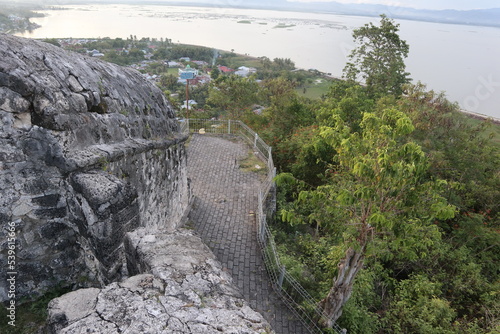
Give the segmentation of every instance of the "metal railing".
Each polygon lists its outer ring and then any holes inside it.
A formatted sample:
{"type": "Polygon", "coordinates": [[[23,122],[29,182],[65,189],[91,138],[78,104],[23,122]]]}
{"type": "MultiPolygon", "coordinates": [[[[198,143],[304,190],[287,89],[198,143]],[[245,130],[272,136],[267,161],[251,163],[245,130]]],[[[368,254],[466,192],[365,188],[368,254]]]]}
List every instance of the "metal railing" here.
{"type": "MultiPolygon", "coordinates": [[[[274,179],[276,175],[276,170],[273,163],[271,147],[264,142],[256,133],[241,121],[225,120],[181,119],[180,124],[180,130],[184,133],[206,133],[223,135],[227,134],[239,136],[257,151],[261,157],[267,164],[268,174],[258,193],[258,208],[257,213],[258,233],[257,237],[263,256],[266,269],[274,289],[284,302],[301,321],[310,333],[319,334],[325,333],[319,324],[320,320],[329,318],[318,306],[318,304],[293,276],[288,273],[285,267],[281,262],[272,233],[267,223],[268,219],[276,212],[276,196],[274,179]]],[[[339,334],[344,334],[348,332],[334,323],[333,330],[339,334]]]]}

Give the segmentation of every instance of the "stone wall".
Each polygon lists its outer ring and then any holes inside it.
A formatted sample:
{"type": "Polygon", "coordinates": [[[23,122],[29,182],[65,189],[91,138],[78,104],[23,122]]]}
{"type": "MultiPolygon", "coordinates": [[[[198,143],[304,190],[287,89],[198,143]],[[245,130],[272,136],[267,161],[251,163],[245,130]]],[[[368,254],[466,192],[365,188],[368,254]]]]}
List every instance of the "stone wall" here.
{"type": "MultiPolygon", "coordinates": [[[[1,34],[0,39],[0,263],[6,264],[8,259],[10,225],[15,227],[15,265],[7,271],[17,272],[16,297],[36,295],[62,283],[85,287],[102,286],[127,275],[123,242],[126,233],[142,227],[151,231],[171,231],[176,228],[188,206],[189,192],[186,170],[185,136],[179,134],[173,109],[159,89],[147,81],[136,71],[65,51],[53,45],[1,34]]],[[[7,300],[6,270],[0,270],[0,300],[7,300]]]]}
{"type": "Polygon", "coordinates": [[[130,257],[130,271],[139,273],[121,282],[111,283],[102,289],[90,288],[71,292],[51,301],[48,308],[47,332],[56,334],[73,333],[99,333],[103,334],[128,333],[174,334],[191,333],[216,334],[223,333],[259,334],[274,333],[262,315],[252,309],[235,286],[230,275],[222,267],[210,250],[192,230],[180,229],[172,233],[149,234],[148,230],[142,228],[127,234],[126,242],[130,257]]]}

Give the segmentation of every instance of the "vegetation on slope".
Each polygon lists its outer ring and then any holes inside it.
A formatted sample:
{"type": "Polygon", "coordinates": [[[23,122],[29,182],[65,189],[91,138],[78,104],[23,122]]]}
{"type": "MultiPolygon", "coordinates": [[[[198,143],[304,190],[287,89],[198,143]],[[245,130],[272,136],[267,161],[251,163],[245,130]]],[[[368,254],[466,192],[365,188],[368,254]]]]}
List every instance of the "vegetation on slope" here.
{"type": "MultiPolygon", "coordinates": [[[[472,121],[442,95],[428,90],[422,83],[410,84],[402,62],[407,52],[399,51],[385,55],[385,66],[364,66],[364,55],[373,61],[373,55],[365,47],[363,56],[346,68],[348,81],[335,81],[319,101],[300,97],[292,80],[283,75],[266,78],[250,91],[252,98],[230,111],[230,117],[238,117],[248,123],[272,145],[275,162],[281,173],[278,177],[278,213],[273,228],[288,268],[338,323],[353,333],[500,333],[499,275],[500,247],[500,147],[495,136],[499,126],[487,121],[472,121]],[[260,103],[266,107],[260,115],[251,111],[251,103],[260,103]],[[361,86],[349,72],[354,67],[365,80],[361,86]],[[394,80],[383,80],[379,73],[395,74],[394,80]]],[[[396,48],[404,44],[396,37],[397,25],[383,16],[379,30],[371,24],[357,31],[371,37],[386,39],[382,44],[386,50],[394,41],[396,48]]],[[[224,105],[211,98],[215,95],[209,90],[207,107],[220,111],[214,116],[225,117],[220,112],[224,105]]],[[[228,92],[231,85],[240,85],[240,78],[223,81],[228,92]]],[[[222,83],[215,80],[210,89],[217,90],[222,83]]]]}

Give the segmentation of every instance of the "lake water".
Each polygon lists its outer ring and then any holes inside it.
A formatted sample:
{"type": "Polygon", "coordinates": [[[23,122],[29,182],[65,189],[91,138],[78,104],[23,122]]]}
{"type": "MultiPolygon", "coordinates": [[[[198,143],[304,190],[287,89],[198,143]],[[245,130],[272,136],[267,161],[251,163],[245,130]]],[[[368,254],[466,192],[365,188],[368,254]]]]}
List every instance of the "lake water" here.
{"type": "MultiPolygon", "coordinates": [[[[76,38],[117,37],[126,38],[130,36],[158,38],[168,38],[175,42],[207,46],[256,56],[291,58],[299,68],[314,68],[340,78],[348,54],[354,46],[351,35],[352,30],[369,22],[378,22],[379,18],[328,14],[242,9],[139,5],[75,5],[63,6],[65,10],[45,11],[46,17],[31,19],[43,27],[20,36],[36,38],[76,38]]],[[[420,81],[436,91],[445,91],[449,99],[457,102],[466,110],[500,118],[500,28],[456,25],[397,20],[400,25],[400,36],[410,44],[410,56],[405,60],[414,82],[420,81]]]]}

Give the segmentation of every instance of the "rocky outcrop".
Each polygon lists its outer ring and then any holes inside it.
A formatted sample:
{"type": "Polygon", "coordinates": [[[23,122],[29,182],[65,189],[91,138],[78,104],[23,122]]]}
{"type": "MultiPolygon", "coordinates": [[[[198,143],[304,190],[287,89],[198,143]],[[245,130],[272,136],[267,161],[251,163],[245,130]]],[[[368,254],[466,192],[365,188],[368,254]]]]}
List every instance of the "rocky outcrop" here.
{"type": "Polygon", "coordinates": [[[71,285],[75,290],[50,302],[46,332],[55,333],[271,333],[270,327],[260,314],[251,309],[234,286],[230,276],[215,259],[214,255],[191,230],[179,228],[189,207],[190,195],[187,176],[185,144],[187,137],[179,132],[172,108],[158,88],[144,80],[138,72],[68,52],[49,44],[0,34],[0,238],[0,262],[5,264],[14,259],[7,273],[16,276],[15,283],[6,280],[6,270],[0,272],[0,300],[14,300],[8,292],[15,291],[15,298],[35,296],[59,284],[71,285]]]}
{"type": "Polygon", "coordinates": [[[48,329],[49,333],[98,333],[102,334],[121,333],[139,333],[164,334],[189,333],[209,334],[213,333],[254,334],[272,333],[269,325],[260,314],[252,310],[234,287],[230,275],[224,271],[211,252],[191,230],[182,229],[171,234],[150,234],[144,228],[127,234],[127,247],[132,258],[129,262],[130,270],[140,272],[146,269],[151,274],[140,274],[127,279],[120,283],[113,283],[102,289],[82,289],[52,300],[49,306],[48,329]]]}
{"type": "MultiPolygon", "coordinates": [[[[16,298],[37,295],[59,284],[70,284],[76,287],[100,287],[128,276],[124,242],[127,233],[141,227],[153,233],[175,230],[188,206],[189,196],[184,143],[187,138],[179,133],[173,109],[159,89],[147,81],[136,71],[66,51],[50,44],[1,34],[0,40],[0,263],[6,264],[9,255],[16,259],[8,271],[17,274],[15,290],[16,298]]],[[[0,301],[9,300],[5,269],[0,274],[0,301]]]]}

